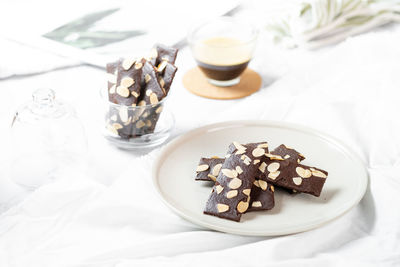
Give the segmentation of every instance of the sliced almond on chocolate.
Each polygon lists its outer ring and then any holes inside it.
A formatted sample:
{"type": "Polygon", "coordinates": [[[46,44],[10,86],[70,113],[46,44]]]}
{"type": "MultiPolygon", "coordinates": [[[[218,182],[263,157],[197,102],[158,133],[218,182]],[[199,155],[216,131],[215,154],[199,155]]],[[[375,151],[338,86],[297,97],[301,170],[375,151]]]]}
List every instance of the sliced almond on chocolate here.
{"type": "Polygon", "coordinates": [[[126,122],[122,123],[126,126],[129,125],[131,123],[132,119],[132,117],[129,117],[126,122]]]}
{"type": "Polygon", "coordinates": [[[246,210],[248,209],[249,204],[248,202],[240,201],[237,206],[237,210],[239,213],[243,213],[247,211],[246,210]]]}
{"type": "Polygon", "coordinates": [[[146,96],[150,96],[153,92],[151,89],[147,89],[146,92],[146,96]]]}
{"type": "Polygon", "coordinates": [[[252,207],[262,207],[262,203],[259,201],[256,201],[252,202],[252,207]]]}
{"type": "Polygon", "coordinates": [[[165,82],[163,78],[160,78],[159,81],[160,86],[163,88],[164,88],[165,84],[165,82]]]}
{"type": "Polygon", "coordinates": [[[236,169],[236,172],[240,175],[242,172],[243,174],[243,171],[241,167],[240,166],[236,166],[235,171],[236,169]]]}
{"type": "Polygon", "coordinates": [[[109,92],[110,94],[114,94],[116,91],[116,85],[114,85],[110,87],[109,92]]]}
{"type": "Polygon", "coordinates": [[[142,120],[139,120],[136,124],[136,128],[140,129],[141,128],[146,125],[145,124],[142,120]]]}
{"type": "Polygon", "coordinates": [[[108,73],[107,74],[107,78],[108,82],[115,84],[117,80],[117,78],[114,74],[108,73]]]}
{"type": "Polygon", "coordinates": [[[211,173],[212,173],[213,176],[218,176],[222,166],[222,164],[218,164],[214,166],[211,173]]]}
{"type": "Polygon", "coordinates": [[[255,159],[253,162],[254,165],[258,164],[260,161],[259,159],[255,159]]]}
{"type": "Polygon", "coordinates": [[[305,177],[302,178],[310,178],[312,176],[312,172],[308,169],[305,169],[305,177]]]}
{"type": "Polygon", "coordinates": [[[220,194],[223,190],[224,189],[221,185],[217,185],[215,188],[217,192],[217,194],[220,194]]]}
{"type": "MultiPolygon", "coordinates": [[[[139,94],[137,92],[133,91],[130,93],[136,98],[140,97],[139,96],[139,94]]],[[[133,104],[132,105],[133,107],[133,104]]],[[[136,104],[135,105],[136,107],[136,104]]]]}
{"type": "Polygon", "coordinates": [[[136,68],[134,69],[139,69],[143,67],[143,64],[140,62],[136,62],[134,67],[136,68]]]}
{"type": "Polygon", "coordinates": [[[265,191],[267,189],[268,185],[266,181],[260,179],[259,181],[258,181],[261,188],[261,189],[265,191]]]}
{"type": "Polygon", "coordinates": [[[127,107],[121,106],[119,109],[119,116],[122,122],[127,122],[128,120],[128,111],[127,107]]]}
{"type": "Polygon", "coordinates": [[[285,160],[279,155],[275,155],[268,153],[264,154],[272,160],[285,160]]]}
{"type": "Polygon", "coordinates": [[[323,178],[327,178],[327,175],[324,173],[318,170],[314,170],[316,169],[312,170],[312,175],[316,176],[317,177],[323,178]]]}
{"type": "Polygon", "coordinates": [[[234,140],[233,144],[236,148],[238,150],[246,150],[246,147],[245,147],[239,143],[235,141],[234,140]]]}
{"type": "Polygon", "coordinates": [[[251,161],[251,159],[246,155],[242,155],[241,158],[246,165],[250,165],[251,161]]]}
{"type": "Polygon", "coordinates": [[[234,178],[234,179],[230,181],[228,185],[229,187],[229,188],[233,189],[237,189],[238,188],[242,185],[242,181],[240,179],[236,178],[234,178]]]}
{"type": "Polygon", "coordinates": [[[136,60],[132,59],[126,58],[128,59],[124,59],[122,63],[122,66],[124,70],[129,70],[135,61],[136,60]]]}
{"type": "Polygon", "coordinates": [[[259,180],[255,180],[253,183],[256,187],[260,187],[259,180]]]}
{"type": "Polygon", "coordinates": [[[302,178],[300,177],[295,177],[292,179],[294,184],[299,185],[301,185],[302,181],[302,178]]]}
{"type": "Polygon", "coordinates": [[[158,56],[158,52],[157,52],[156,48],[152,48],[150,53],[150,57],[152,58],[156,58],[158,56]]]}
{"type": "Polygon", "coordinates": [[[263,173],[264,173],[267,166],[268,165],[264,162],[262,162],[259,167],[259,170],[263,173]]]}
{"type": "Polygon", "coordinates": [[[118,135],[118,133],[117,129],[116,129],[111,125],[107,125],[106,128],[110,131],[116,135],[118,135]]]}
{"type": "Polygon", "coordinates": [[[138,104],[138,106],[145,106],[146,104],[147,103],[143,100],[141,100],[138,104]]]}
{"type": "Polygon", "coordinates": [[[241,192],[244,192],[242,193],[248,196],[250,196],[251,190],[252,189],[245,189],[241,192]]]}
{"type": "Polygon", "coordinates": [[[222,169],[221,171],[225,176],[229,178],[233,178],[237,177],[237,173],[238,174],[235,170],[227,169],[222,169]]]}
{"type": "Polygon", "coordinates": [[[236,148],[237,150],[235,154],[237,155],[244,154],[246,151],[246,147],[245,147],[239,143],[234,141],[233,144],[236,148]]]}
{"type": "Polygon", "coordinates": [[[273,185],[270,185],[270,188],[273,193],[275,190],[273,185]]]}
{"type": "Polygon", "coordinates": [[[159,102],[156,94],[155,93],[151,93],[149,99],[150,99],[150,103],[153,104],[157,104],[159,102]]]}
{"type": "Polygon", "coordinates": [[[277,171],[280,167],[280,164],[277,162],[273,162],[269,164],[267,168],[267,169],[269,172],[273,172],[277,171]]]}
{"type": "Polygon", "coordinates": [[[124,77],[126,78],[121,79],[121,85],[128,88],[134,84],[134,80],[133,79],[129,77],[124,77]]]}
{"type": "Polygon", "coordinates": [[[158,66],[157,68],[158,72],[162,72],[165,68],[167,65],[167,61],[162,61],[158,66]]]}
{"type": "Polygon", "coordinates": [[[210,174],[208,174],[207,177],[209,177],[212,181],[216,181],[217,178],[214,176],[210,174]]]}
{"type": "Polygon", "coordinates": [[[118,130],[118,129],[122,129],[123,127],[121,124],[117,123],[113,123],[112,126],[114,128],[118,130]]]}
{"type": "Polygon", "coordinates": [[[226,197],[228,198],[232,198],[237,196],[238,195],[238,191],[236,190],[231,190],[227,192],[226,197]]]}
{"type": "Polygon", "coordinates": [[[272,172],[268,174],[268,178],[272,179],[273,180],[274,180],[279,176],[280,172],[281,171],[274,171],[276,172],[272,172]]]}
{"type": "Polygon", "coordinates": [[[156,114],[158,114],[162,112],[163,108],[163,106],[159,106],[156,110],[156,112],[155,110],[156,114]]]}
{"type": "Polygon", "coordinates": [[[234,153],[237,155],[240,155],[245,153],[247,151],[245,150],[238,150],[234,153]]]}
{"type": "Polygon", "coordinates": [[[196,172],[200,172],[205,171],[209,168],[209,165],[205,164],[201,164],[203,165],[198,165],[196,169],[196,172]]]}
{"type": "Polygon", "coordinates": [[[252,155],[255,157],[260,157],[264,155],[265,154],[265,150],[262,148],[256,147],[258,148],[256,148],[252,151],[252,155]]]}
{"type": "Polygon", "coordinates": [[[145,77],[145,82],[147,83],[151,80],[151,76],[148,74],[146,74],[145,77]]]}
{"type": "Polygon", "coordinates": [[[130,92],[128,88],[123,86],[118,86],[116,89],[117,94],[123,97],[128,97],[130,94],[130,92]]]}
{"type": "Polygon", "coordinates": [[[303,178],[308,178],[312,176],[310,175],[312,175],[310,170],[302,168],[303,167],[296,167],[296,172],[299,176],[303,178]]]}
{"type": "Polygon", "coordinates": [[[268,143],[263,143],[261,144],[260,144],[256,147],[263,148],[268,148],[268,143]]]}
{"type": "Polygon", "coordinates": [[[286,159],[290,158],[290,155],[288,154],[284,156],[284,159],[286,159]]]}
{"type": "Polygon", "coordinates": [[[222,204],[218,203],[217,205],[217,209],[219,213],[221,213],[225,212],[229,210],[229,206],[225,204],[222,204]]]}

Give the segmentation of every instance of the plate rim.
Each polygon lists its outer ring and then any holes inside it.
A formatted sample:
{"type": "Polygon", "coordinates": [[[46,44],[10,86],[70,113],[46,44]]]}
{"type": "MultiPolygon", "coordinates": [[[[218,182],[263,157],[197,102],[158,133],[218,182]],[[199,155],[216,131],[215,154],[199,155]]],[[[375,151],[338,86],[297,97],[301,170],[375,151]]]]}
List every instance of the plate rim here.
{"type": "Polygon", "coordinates": [[[370,182],[369,174],[365,165],[359,155],[355,152],[346,144],[337,138],[308,126],[296,123],[283,121],[265,120],[232,120],[228,121],[220,122],[205,125],[187,131],[176,137],[162,148],[155,160],[152,170],[152,181],[158,196],[167,207],[184,219],[194,224],[213,230],[231,234],[246,236],[277,236],[288,235],[307,231],[318,228],[331,222],[339,218],[344,215],[360,203],[366,192],[370,182]],[[303,132],[316,136],[338,146],[345,154],[349,156],[359,164],[362,169],[365,178],[365,182],[359,190],[358,197],[353,204],[342,210],[331,218],[319,223],[308,224],[296,230],[276,231],[250,232],[246,232],[236,229],[230,229],[226,227],[217,225],[194,218],[182,212],[166,199],[162,192],[157,179],[159,169],[167,153],[189,137],[204,132],[208,132],[222,128],[230,127],[257,126],[265,126],[285,128],[303,132]]]}

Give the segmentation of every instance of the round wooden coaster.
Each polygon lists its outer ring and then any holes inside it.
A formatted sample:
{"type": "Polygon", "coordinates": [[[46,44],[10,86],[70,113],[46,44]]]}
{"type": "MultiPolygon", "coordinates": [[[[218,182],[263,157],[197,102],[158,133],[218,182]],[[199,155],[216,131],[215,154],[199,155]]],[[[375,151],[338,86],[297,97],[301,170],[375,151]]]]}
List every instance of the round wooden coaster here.
{"type": "Polygon", "coordinates": [[[218,87],[213,85],[208,82],[205,76],[197,66],[186,73],[183,78],[183,83],[185,88],[189,91],[196,95],[208,98],[215,99],[236,99],[245,97],[252,94],[260,89],[262,81],[261,76],[254,71],[248,68],[244,71],[241,77],[239,84],[233,86],[225,87],[218,87]]]}

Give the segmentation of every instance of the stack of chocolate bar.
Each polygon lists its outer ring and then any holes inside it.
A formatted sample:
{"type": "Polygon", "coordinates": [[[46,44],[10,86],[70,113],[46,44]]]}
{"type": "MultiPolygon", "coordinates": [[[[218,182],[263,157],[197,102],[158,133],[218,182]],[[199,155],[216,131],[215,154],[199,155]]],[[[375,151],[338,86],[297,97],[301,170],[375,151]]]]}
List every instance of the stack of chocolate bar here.
{"type": "Polygon", "coordinates": [[[166,97],[171,87],[177,68],[174,64],[175,62],[178,50],[174,48],[159,44],[157,44],[151,51],[150,55],[145,58],[130,58],[120,59],[115,62],[107,64],[106,68],[108,75],[108,95],[109,101],[117,105],[110,108],[108,116],[108,129],[122,138],[128,139],[132,137],[141,136],[145,134],[153,133],[157,122],[163,107],[160,101],[166,97]],[[133,107],[144,107],[142,108],[131,108],[133,107]]]}
{"type": "Polygon", "coordinates": [[[251,211],[269,210],[274,207],[274,196],[275,186],[285,189],[291,192],[306,193],[319,197],[328,174],[328,172],[317,168],[304,165],[299,163],[306,158],[297,151],[282,144],[271,152],[268,151],[268,142],[244,144],[233,142],[229,147],[227,154],[224,158],[217,157],[207,158],[201,158],[197,167],[195,180],[208,181],[215,183],[203,213],[234,221],[239,221],[243,213],[251,211]]]}

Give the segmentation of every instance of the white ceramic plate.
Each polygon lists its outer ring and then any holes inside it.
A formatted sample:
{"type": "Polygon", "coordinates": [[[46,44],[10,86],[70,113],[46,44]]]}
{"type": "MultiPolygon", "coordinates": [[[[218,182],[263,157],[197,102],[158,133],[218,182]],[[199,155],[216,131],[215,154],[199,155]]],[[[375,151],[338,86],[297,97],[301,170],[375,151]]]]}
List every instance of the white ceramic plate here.
{"type": "Polygon", "coordinates": [[[171,209],[184,218],[196,224],[212,229],[229,233],[244,235],[271,236],[296,233],[316,228],[342,215],[357,204],[365,193],[368,182],[368,175],[364,166],[360,159],[343,144],[337,140],[318,131],[294,124],[280,122],[262,121],[234,121],[209,125],[188,132],[174,140],[164,148],[154,166],[153,181],[158,192],[164,201],[171,209]],[[305,194],[291,195],[282,191],[275,190],[275,206],[271,211],[250,212],[243,215],[240,222],[235,222],[203,214],[204,207],[211,191],[211,186],[209,182],[194,181],[195,171],[200,157],[217,155],[224,156],[228,146],[233,140],[242,143],[268,141],[271,150],[282,143],[295,148],[306,156],[304,164],[318,167],[328,171],[329,175],[319,198],[305,194]]]}

